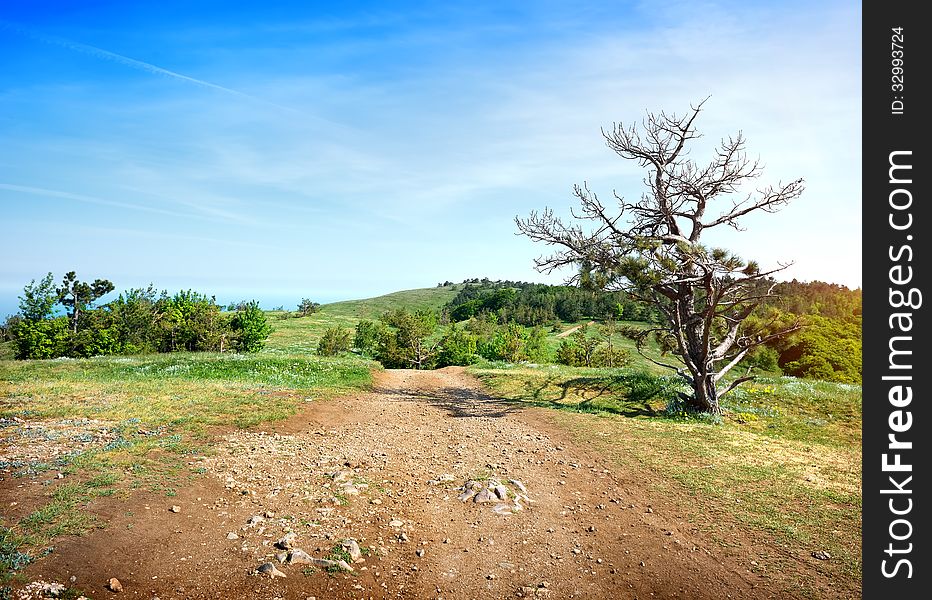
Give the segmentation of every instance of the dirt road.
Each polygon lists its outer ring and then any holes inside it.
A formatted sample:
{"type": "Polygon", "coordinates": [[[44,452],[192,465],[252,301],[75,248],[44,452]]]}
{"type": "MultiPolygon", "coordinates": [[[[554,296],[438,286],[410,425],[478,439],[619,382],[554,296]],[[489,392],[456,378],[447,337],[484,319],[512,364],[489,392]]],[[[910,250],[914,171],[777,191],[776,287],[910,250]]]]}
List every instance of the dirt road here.
{"type": "Polygon", "coordinates": [[[543,409],[525,410],[486,396],[476,381],[455,367],[436,371],[388,371],[378,375],[373,393],[320,403],[310,402],[301,414],[267,431],[234,431],[221,438],[211,456],[192,457],[189,467],[201,474],[174,496],[139,491],[94,507],[109,526],[83,536],[61,540],[53,553],[25,569],[26,581],[41,580],[69,585],[96,599],[116,596],[105,587],[111,577],[118,578],[124,590],[118,597],[147,598],[516,598],[751,598],[788,597],[727,558],[652,496],[635,473],[620,472],[549,424],[543,409]],[[347,572],[335,566],[279,563],[289,553],[274,546],[290,531],[294,540],[282,543],[316,558],[348,558],[332,551],[348,538],[356,541],[364,554],[347,572]],[[508,500],[482,503],[458,500],[466,481],[491,482],[505,486],[508,500]],[[255,574],[256,567],[271,561],[284,577],[255,574]]]}

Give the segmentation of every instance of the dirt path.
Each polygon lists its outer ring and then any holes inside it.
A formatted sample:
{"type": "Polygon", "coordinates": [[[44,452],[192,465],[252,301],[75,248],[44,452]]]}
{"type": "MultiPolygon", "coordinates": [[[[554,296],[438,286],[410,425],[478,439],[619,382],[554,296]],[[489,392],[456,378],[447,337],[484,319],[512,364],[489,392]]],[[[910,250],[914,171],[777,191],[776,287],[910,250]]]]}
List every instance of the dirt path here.
{"type": "MultiPolygon", "coordinates": [[[[567,337],[575,332],[580,329],[583,325],[577,325],[567,330],[560,333],[555,336],[557,338],[563,338],[567,337]]],[[[593,325],[596,321],[590,321],[585,325],[589,326],[593,325]]]]}
{"type": "Polygon", "coordinates": [[[53,553],[24,570],[28,582],[39,579],[72,585],[94,599],[115,596],[104,587],[110,577],[117,577],[125,590],[118,597],[149,598],[514,598],[760,598],[788,596],[767,589],[755,575],[719,556],[709,542],[654,501],[632,473],[616,472],[598,456],[572,444],[535,410],[526,411],[484,395],[476,381],[455,367],[436,371],[388,371],[379,375],[373,393],[317,404],[271,431],[231,433],[219,441],[215,455],[192,458],[189,466],[203,473],[174,497],[140,492],[102,504],[106,529],[61,541],[53,553]],[[297,535],[292,546],[323,559],[344,539],[353,538],[365,551],[352,573],[277,562],[274,543],[290,531],[297,535]],[[531,501],[512,514],[496,514],[493,503],[460,502],[458,497],[466,480],[495,478],[516,492],[521,481],[531,501]],[[286,577],[255,575],[255,568],[271,560],[286,577]]]}

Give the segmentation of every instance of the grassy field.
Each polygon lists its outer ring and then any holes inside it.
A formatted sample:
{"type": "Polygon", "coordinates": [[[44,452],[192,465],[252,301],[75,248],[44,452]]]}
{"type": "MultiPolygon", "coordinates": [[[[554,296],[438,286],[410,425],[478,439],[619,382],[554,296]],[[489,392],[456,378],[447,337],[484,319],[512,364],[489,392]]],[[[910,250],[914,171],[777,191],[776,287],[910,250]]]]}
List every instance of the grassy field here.
{"type": "MultiPolygon", "coordinates": [[[[626,369],[581,369],[548,365],[534,368],[523,366],[478,367],[471,369],[495,395],[526,404],[551,408],[552,422],[570,431],[579,442],[593,447],[622,466],[652,473],[651,487],[674,499],[689,498],[680,504],[688,509],[691,521],[727,547],[731,544],[731,527],[738,526],[763,542],[771,554],[759,560],[762,569],[793,571],[794,557],[825,549],[835,558],[823,567],[853,592],[860,588],[861,490],[861,386],[777,377],[763,378],[722,399],[726,413],[720,423],[668,417],[663,412],[670,390],[677,385],[672,378],[648,376],[637,367],[626,369]]],[[[796,584],[805,591],[807,582],[801,578],[796,584]]]]}

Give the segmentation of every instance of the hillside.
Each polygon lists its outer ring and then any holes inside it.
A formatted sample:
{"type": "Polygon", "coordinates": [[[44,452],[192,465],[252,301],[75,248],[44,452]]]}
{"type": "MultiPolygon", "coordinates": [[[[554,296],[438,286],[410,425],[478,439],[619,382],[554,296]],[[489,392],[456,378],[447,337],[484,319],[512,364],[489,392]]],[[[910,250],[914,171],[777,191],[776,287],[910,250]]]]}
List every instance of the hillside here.
{"type": "Polygon", "coordinates": [[[454,298],[460,286],[446,286],[399,291],[372,298],[337,302],[323,305],[319,311],[307,317],[295,318],[279,318],[283,314],[274,311],[269,313],[274,330],[266,345],[266,352],[285,353],[301,352],[314,353],[321,336],[328,327],[337,327],[352,329],[361,319],[375,320],[387,311],[398,308],[405,308],[412,311],[424,309],[437,310],[454,298]]]}

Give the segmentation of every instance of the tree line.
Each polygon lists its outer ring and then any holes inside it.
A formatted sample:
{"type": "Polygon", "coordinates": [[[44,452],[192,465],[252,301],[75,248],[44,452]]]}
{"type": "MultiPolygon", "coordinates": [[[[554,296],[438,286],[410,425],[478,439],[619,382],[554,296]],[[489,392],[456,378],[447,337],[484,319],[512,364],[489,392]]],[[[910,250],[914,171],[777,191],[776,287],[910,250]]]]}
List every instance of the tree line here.
{"type": "Polygon", "coordinates": [[[560,286],[512,281],[495,281],[473,279],[464,281],[463,286],[458,293],[443,309],[453,322],[464,321],[483,313],[494,313],[503,321],[512,321],[529,327],[565,322],[575,322],[583,319],[600,320],[621,320],[652,322],[656,320],[657,314],[649,305],[636,301],[623,292],[589,289],[585,286],[560,286]]]}
{"type": "Polygon", "coordinates": [[[159,292],[152,286],[125,290],[114,300],[98,306],[96,301],[114,290],[114,284],[105,278],[83,283],[73,271],[64,275],[60,285],[56,286],[51,272],[39,281],[31,280],[19,298],[19,313],[9,318],[3,327],[3,336],[12,341],[16,359],[31,359],[184,351],[255,352],[261,349],[272,330],[257,301],[238,302],[233,311],[225,313],[214,297],[191,290],[183,290],[171,295],[166,291],[159,292]]]}
{"type": "MultiPolygon", "coordinates": [[[[764,338],[771,332],[798,322],[801,327],[785,336],[774,336],[753,348],[743,359],[744,367],[752,366],[770,372],[781,372],[788,375],[851,383],[861,383],[861,290],[819,281],[803,282],[795,280],[781,283],[768,278],[764,283],[773,290],[748,316],[743,328],[758,330],[764,338]]],[[[474,278],[463,281],[457,296],[443,307],[440,318],[460,322],[491,313],[501,322],[514,322],[527,327],[592,320],[606,324],[623,320],[657,324],[659,320],[656,310],[649,303],[638,300],[620,291],[605,291],[584,286],[552,286],[544,284],[474,278]]],[[[562,364],[594,366],[586,350],[594,342],[574,335],[564,341],[553,360],[562,364]]],[[[619,323],[613,326],[619,334],[636,340],[646,330],[630,328],[619,323]]],[[[604,351],[608,350],[607,337],[595,331],[587,334],[606,341],[604,351]]],[[[455,285],[446,281],[439,287],[455,285]]],[[[596,365],[607,362],[595,360],[596,365]]],[[[664,348],[662,335],[659,342],[664,348]]]]}

